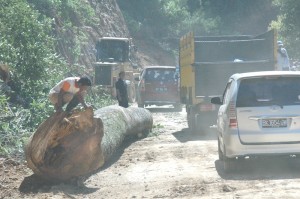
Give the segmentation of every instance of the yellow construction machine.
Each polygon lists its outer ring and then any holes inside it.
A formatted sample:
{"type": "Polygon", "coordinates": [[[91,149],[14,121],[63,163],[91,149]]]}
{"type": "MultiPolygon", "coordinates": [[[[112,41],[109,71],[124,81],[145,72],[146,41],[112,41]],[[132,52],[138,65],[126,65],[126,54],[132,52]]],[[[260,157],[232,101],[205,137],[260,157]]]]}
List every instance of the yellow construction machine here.
{"type": "Polygon", "coordinates": [[[133,44],[131,38],[109,37],[103,37],[98,39],[95,46],[96,52],[96,61],[94,64],[94,75],[95,73],[94,82],[95,85],[100,85],[110,90],[112,96],[114,97],[116,96],[115,83],[118,79],[119,72],[124,71],[125,73],[125,79],[127,86],[129,102],[135,102],[136,97],[136,93],[135,89],[137,85],[136,81],[133,79],[139,75],[139,70],[137,66],[133,61],[134,57],[133,55],[136,51],[136,48],[133,44]]]}

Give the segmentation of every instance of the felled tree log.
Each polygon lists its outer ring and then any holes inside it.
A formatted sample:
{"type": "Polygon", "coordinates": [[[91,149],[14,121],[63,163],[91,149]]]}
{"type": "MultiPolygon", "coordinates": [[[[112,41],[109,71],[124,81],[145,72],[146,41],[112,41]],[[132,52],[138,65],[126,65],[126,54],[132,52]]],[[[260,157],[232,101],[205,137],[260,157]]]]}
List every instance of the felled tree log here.
{"type": "Polygon", "coordinates": [[[104,108],[96,110],[95,114],[91,108],[84,111],[78,111],[69,116],[64,113],[55,113],[40,125],[34,134],[30,137],[25,149],[25,153],[28,167],[32,169],[35,174],[47,180],[54,181],[65,181],[75,177],[85,176],[92,173],[101,167],[113,153],[121,144],[126,136],[132,134],[137,134],[149,131],[152,127],[153,121],[151,113],[145,109],[134,107],[124,108],[117,106],[109,106],[104,108]]]}

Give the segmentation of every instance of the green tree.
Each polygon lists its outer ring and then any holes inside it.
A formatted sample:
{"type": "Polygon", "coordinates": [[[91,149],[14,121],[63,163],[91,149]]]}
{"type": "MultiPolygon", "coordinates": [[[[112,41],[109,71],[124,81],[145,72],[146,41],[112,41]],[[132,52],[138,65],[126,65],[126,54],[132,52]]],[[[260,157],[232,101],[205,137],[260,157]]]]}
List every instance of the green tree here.
{"type": "Polygon", "coordinates": [[[201,0],[201,8],[205,13],[204,17],[212,18],[216,19],[218,28],[216,32],[219,34],[259,34],[267,30],[269,23],[276,18],[277,12],[276,8],[272,6],[272,0],[263,0],[265,1],[257,0],[221,0],[223,1],[215,0],[201,0]]]}
{"type": "Polygon", "coordinates": [[[124,16],[127,22],[130,24],[129,29],[132,35],[144,35],[146,34],[151,35],[155,37],[162,35],[166,32],[166,26],[168,26],[167,18],[165,17],[162,9],[160,0],[151,0],[153,1],[145,0],[117,0],[119,6],[122,10],[124,12],[124,16]]]}
{"type": "Polygon", "coordinates": [[[54,41],[52,34],[52,20],[46,17],[35,10],[24,0],[0,0],[0,62],[8,64],[13,75],[12,79],[14,83],[14,89],[16,93],[18,102],[26,102],[28,110],[16,104],[9,105],[6,98],[1,94],[1,110],[9,114],[12,118],[0,118],[0,154],[6,153],[10,153],[14,151],[22,151],[23,143],[30,134],[41,122],[49,113],[51,109],[46,96],[47,90],[57,81],[61,78],[63,62],[56,54],[55,50],[54,41]]]}
{"type": "Polygon", "coordinates": [[[271,24],[271,28],[276,28],[278,31],[278,39],[284,41],[285,46],[287,49],[290,56],[290,57],[295,58],[300,56],[299,48],[300,42],[300,23],[299,19],[300,15],[300,1],[296,0],[274,0],[274,5],[278,6],[280,10],[280,13],[276,21],[275,21],[271,24]]]}
{"type": "Polygon", "coordinates": [[[197,35],[203,35],[238,34],[259,34],[267,30],[269,23],[276,18],[277,10],[273,5],[271,0],[250,0],[194,0],[156,0],[148,1],[118,0],[118,4],[124,13],[127,19],[129,18],[131,22],[141,29],[143,26],[152,28],[150,29],[155,31],[156,37],[165,37],[171,35],[175,37],[179,37],[183,34],[189,31],[194,31],[197,35]],[[132,21],[136,21],[138,23],[133,23],[132,21]]]}
{"type": "Polygon", "coordinates": [[[199,6],[192,9],[191,6],[195,5],[189,0],[154,0],[150,1],[144,0],[117,0],[118,4],[123,12],[132,34],[136,35],[135,34],[144,36],[146,35],[155,38],[156,41],[160,41],[164,38],[171,38],[169,37],[177,38],[188,31],[195,30],[199,29],[199,27],[203,27],[202,32],[206,31],[209,32],[215,27],[215,20],[212,18],[205,18],[204,12],[199,3],[194,3],[199,6]]]}
{"type": "Polygon", "coordinates": [[[43,88],[50,76],[56,74],[55,65],[60,63],[58,58],[55,52],[53,40],[51,36],[51,20],[38,13],[37,11],[32,9],[25,0],[0,0],[0,27],[1,31],[0,40],[0,47],[1,53],[0,61],[8,64],[14,75],[16,84],[24,97],[32,96],[36,96],[43,88]]]}

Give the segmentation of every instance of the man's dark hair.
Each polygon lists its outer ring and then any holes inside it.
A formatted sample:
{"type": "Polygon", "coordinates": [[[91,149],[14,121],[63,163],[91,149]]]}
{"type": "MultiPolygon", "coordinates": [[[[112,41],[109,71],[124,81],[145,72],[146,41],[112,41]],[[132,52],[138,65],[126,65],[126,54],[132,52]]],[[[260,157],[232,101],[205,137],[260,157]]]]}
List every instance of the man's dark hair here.
{"type": "Polygon", "coordinates": [[[119,72],[119,76],[120,78],[122,74],[126,74],[124,73],[126,72],[123,71],[119,72]]]}
{"type": "Polygon", "coordinates": [[[84,86],[91,86],[92,85],[91,80],[87,77],[82,77],[78,80],[78,84],[79,83],[84,86]]]}

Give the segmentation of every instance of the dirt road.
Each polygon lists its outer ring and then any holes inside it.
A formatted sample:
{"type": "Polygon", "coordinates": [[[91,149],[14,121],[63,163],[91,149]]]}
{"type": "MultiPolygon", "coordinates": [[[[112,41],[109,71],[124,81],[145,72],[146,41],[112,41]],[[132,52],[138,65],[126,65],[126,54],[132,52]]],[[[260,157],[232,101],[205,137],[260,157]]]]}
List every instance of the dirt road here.
{"type": "Polygon", "coordinates": [[[188,132],[185,111],[179,113],[167,108],[158,109],[153,107],[149,108],[153,114],[155,128],[153,129],[152,136],[140,140],[128,139],[109,162],[104,166],[102,170],[87,179],[81,187],[69,184],[49,185],[38,181],[32,176],[30,170],[24,168],[22,164],[9,167],[2,163],[3,169],[0,178],[0,198],[88,198],[95,199],[101,198],[105,199],[146,198],[250,198],[300,198],[300,183],[299,160],[295,158],[281,158],[253,159],[240,162],[241,166],[238,170],[230,174],[225,174],[222,169],[221,163],[218,159],[216,135],[212,133],[204,136],[202,132],[188,132]]]}

